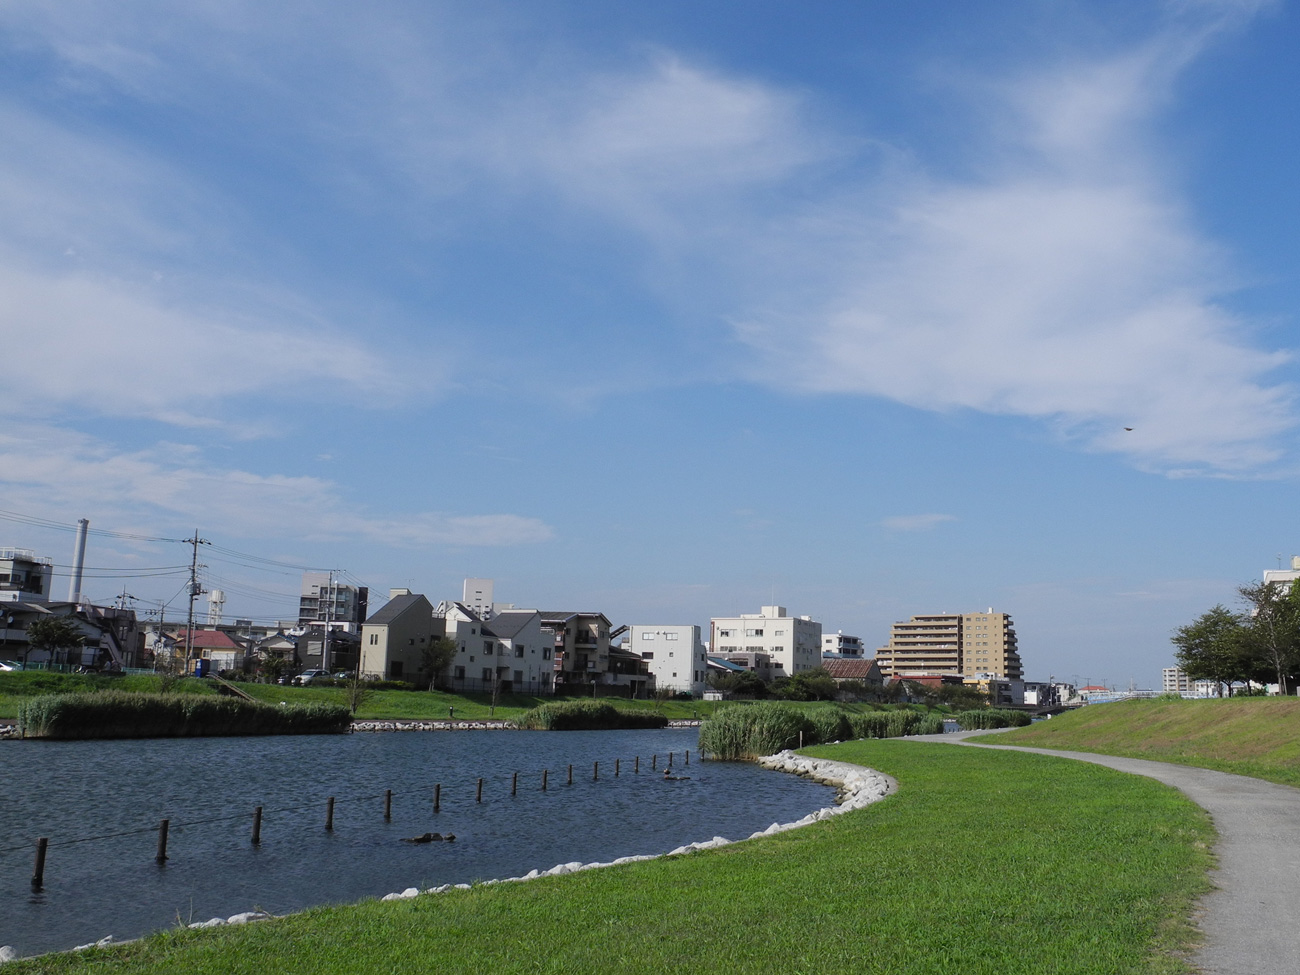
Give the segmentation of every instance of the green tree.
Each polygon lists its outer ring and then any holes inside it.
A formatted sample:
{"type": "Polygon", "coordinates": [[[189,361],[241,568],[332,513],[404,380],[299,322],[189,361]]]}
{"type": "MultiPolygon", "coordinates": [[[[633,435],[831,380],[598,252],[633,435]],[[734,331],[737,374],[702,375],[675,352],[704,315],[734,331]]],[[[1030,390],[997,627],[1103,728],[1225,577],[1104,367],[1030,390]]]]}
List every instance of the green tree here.
{"type": "Polygon", "coordinates": [[[1218,685],[1227,684],[1231,695],[1231,683],[1248,679],[1249,667],[1245,656],[1246,626],[1241,617],[1231,612],[1220,603],[1188,625],[1177,628],[1170,641],[1178,648],[1176,658],[1179,666],[1192,680],[1212,680],[1218,685]]]}
{"type": "Polygon", "coordinates": [[[1247,656],[1254,658],[1278,685],[1280,694],[1287,695],[1289,678],[1300,668],[1300,595],[1294,583],[1289,585],[1272,582],[1261,582],[1237,588],[1240,595],[1252,607],[1251,614],[1244,619],[1244,646],[1247,656]]]}
{"type": "MultiPolygon", "coordinates": [[[[26,633],[29,649],[48,652],[51,662],[59,662],[58,657],[60,653],[84,646],[85,635],[81,625],[73,618],[61,616],[47,616],[35,620],[27,626],[26,633]]],[[[28,655],[24,654],[24,664],[28,655]]]]}
{"type": "Polygon", "coordinates": [[[431,640],[422,651],[422,660],[424,668],[430,675],[430,689],[436,689],[455,656],[458,648],[454,640],[444,636],[431,640]]]}

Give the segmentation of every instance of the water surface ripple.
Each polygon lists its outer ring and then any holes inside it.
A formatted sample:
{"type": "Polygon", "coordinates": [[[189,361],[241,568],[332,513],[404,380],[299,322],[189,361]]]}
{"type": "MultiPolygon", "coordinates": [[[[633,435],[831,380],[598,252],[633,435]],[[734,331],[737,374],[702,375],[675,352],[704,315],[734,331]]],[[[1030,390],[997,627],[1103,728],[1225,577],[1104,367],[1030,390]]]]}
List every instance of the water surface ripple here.
{"type": "Polygon", "coordinates": [[[744,763],[683,762],[684,751],[696,749],[696,729],[616,732],[411,732],[336,736],[80,742],[0,742],[0,887],[0,941],[24,955],[67,948],[111,935],[120,940],[172,925],[259,909],[279,914],[323,903],[342,903],[404,889],[511,876],[564,863],[660,852],[720,834],[734,840],[832,803],[833,789],[744,763]],[[36,836],[50,837],[44,889],[34,893],[30,884],[36,836]],[[170,819],[169,862],[160,868],[154,861],[157,822],[170,819]],[[653,754],[662,766],[672,751],[675,771],[691,780],[670,782],[648,769],[653,754]],[[429,831],[456,834],[456,842],[413,845],[400,840],[429,831]],[[251,843],[252,809],[264,806],[261,845],[251,843]],[[336,796],[333,832],[325,831],[326,798],[336,796]],[[383,792],[394,792],[392,822],[383,820],[383,792]],[[433,784],[441,783],[441,812],[433,813],[433,784]],[[482,804],[474,802],[478,777],[485,778],[482,804]],[[130,836],[70,842],[140,829],[130,836]],[[519,772],[518,795],[509,795],[514,772],[519,772]],[[548,791],[541,791],[542,769],[549,769],[548,791]],[[574,785],[566,785],[567,765],[574,765],[574,785]],[[633,757],[640,755],[641,774],[632,774],[633,757]]]}

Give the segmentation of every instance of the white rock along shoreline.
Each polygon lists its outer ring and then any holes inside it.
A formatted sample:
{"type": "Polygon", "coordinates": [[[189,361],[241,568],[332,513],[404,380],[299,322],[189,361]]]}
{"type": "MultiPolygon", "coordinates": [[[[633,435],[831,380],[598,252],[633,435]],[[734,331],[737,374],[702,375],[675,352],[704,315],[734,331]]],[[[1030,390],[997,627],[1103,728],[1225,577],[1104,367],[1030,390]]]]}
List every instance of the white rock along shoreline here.
{"type": "MultiPolygon", "coordinates": [[[[865,807],[884,798],[897,790],[896,780],[875,770],[847,763],[801,756],[787,750],[758,759],[760,767],[810,778],[817,782],[838,787],[836,805],[821,808],[793,822],[774,824],[743,839],[754,839],[777,834],[865,807]]],[[[382,896],[381,901],[400,900],[478,886],[523,882],[541,877],[557,876],[717,848],[741,841],[716,836],[711,839],[682,846],[666,853],[628,856],[605,862],[571,862],[557,865],[546,870],[532,870],[522,876],[481,881],[477,884],[448,884],[422,890],[414,887],[382,896]]],[[[192,929],[205,929],[272,919],[276,916],[259,910],[188,924],[192,929]]],[[[97,941],[74,947],[71,951],[81,951],[129,942],[116,940],[110,935],[97,941]]],[[[0,964],[18,957],[11,947],[4,946],[0,948],[0,964]]]]}

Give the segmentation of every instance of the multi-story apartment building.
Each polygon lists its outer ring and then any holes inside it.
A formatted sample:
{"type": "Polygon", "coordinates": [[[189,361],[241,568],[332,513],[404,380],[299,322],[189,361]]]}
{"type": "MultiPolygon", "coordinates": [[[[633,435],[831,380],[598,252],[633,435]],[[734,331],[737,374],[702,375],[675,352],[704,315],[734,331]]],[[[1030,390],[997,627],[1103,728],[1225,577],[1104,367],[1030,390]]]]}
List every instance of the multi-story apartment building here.
{"type": "Polygon", "coordinates": [[[830,659],[840,659],[845,658],[860,659],[864,657],[864,646],[860,637],[844,634],[840,631],[834,634],[823,634],[822,641],[822,657],[830,659]]]}
{"type": "Polygon", "coordinates": [[[362,623],[366,620],[368,609],[368,589],[338,582],[333,578],[333,573],[317,572],[305,572],[302,579],[298,626],[323,625],[327,623],[331,629],[358,634],[362,623]]]}
{"type": "Polygon", "coordinates": [[[938,614],[913,616],[909,621],[894,623],[888,645],[877,650],[877,660],[884,675],[893,676],[908,673],[952,674],[972,677],[989,676],[1017,680],[1024,678],[1013,621],[1007,613],[995,613],[991,608],[984,612],[961,614],[938,614]]]}
{"type": "Polygon", "coordinates": [[[48,601],[50,597],[50,588],[52,573],[52,561],[48,558],[38,558],[33,550],[12,548],[0,548],[0,601],[48,601]]]}
{"type": "Polygon", "coordinates": [[[654,686],[658,689],[702,695],[705,689],[708,663],[699,625],[630,625],[627,649],[637,654],[648,663],[650,673],[654,675],[654,686]]]}
{"type": "Polygon", "coordinates": [[[1162,692],[1168,694],[1177,694],[1181,696],[1190,696],[1192,692],[1192,683],[1185,672],[1177,667],[1162,668],[1162,692]]]}
{"type": "Polygon", "coordinates": [[[745,614],[732,618],[715,618],[711,620],[710,650],[716,656],[724,658],[731,653],[766,653],[771,655],[774,670],[787,677],[821,666],[822,625],[808,616],[790,617],[783,606],[763,606],[759,614],[745,614]]]}

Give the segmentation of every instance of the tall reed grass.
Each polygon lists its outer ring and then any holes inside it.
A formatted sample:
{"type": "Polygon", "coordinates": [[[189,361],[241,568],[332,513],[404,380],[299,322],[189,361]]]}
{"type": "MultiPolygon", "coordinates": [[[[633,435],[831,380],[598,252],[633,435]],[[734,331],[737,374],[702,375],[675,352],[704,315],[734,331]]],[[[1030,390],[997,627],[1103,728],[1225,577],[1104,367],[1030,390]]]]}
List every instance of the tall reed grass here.
{"type": "Polygon", "coordinates": [[[669,723],[666,715],[649,711],[623,710],[603,701],[582,700],[565,702],[546,703],[524,713],[517,721],[519,727],[529,730],[596,730],[664,728],[669,723]]]}
{"type": "Polygon", "coordinates": [[[348,731],[352,715],[342,704],[320,703],[277,706],[224,697],[188,694],[154,694],[117,691],[36,696],[21,702],[17,719],[23,737],[67,739],[173,737],[337,733],[348,731]]]}
{"type": "Polygon", "coordinates": [[[761,702],[755,704],[724,707],[700,727],[699,748],[710,758],[722,760],[750,760],[786,749],[853,739],[898,737],[917,734],[937,734],[943,731],[943,716],[905,709],[859,713],[826,708],[808,712],[777,702],[761,702]]]}
{"type": "Polygon", "coordinates": [[[971,710],[960,712],[954,716],[962,730],[988,730],[1001,728],[1029,726],[1032,722],[1032,718],[1028,713],[1014,710],[990,709],[971,710]]]}

